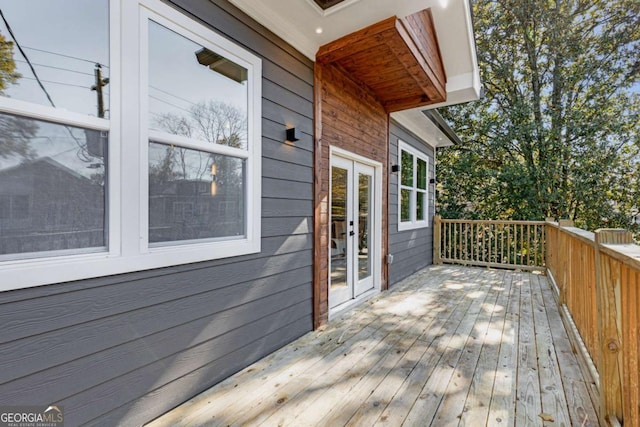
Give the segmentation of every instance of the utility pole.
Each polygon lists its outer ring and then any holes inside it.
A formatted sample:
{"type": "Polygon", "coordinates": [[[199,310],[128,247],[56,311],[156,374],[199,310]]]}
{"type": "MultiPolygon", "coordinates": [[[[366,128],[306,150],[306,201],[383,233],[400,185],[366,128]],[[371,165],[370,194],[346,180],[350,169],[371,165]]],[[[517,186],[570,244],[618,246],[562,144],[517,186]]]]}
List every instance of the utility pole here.
{"type": "Polygon", "coordinates": [[[97,95],[97,100],[98,118],[104,118],[105,114],[103,92],[103,87],[109,83],[109,78],[102,78],[101,68],[102,70],[102,65],[96,62],[94,71],[95,75],[95,85],[90,89],[96,91],[97,95]]]}

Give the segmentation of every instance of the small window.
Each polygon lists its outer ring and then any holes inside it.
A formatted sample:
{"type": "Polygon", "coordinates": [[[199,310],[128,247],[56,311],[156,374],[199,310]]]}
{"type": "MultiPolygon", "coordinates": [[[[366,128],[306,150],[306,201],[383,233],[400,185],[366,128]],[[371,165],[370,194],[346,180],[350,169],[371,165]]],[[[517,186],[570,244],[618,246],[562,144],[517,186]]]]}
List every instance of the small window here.
{"type": "Polygon", "coordinates": [[[428,226],[428,157],[423,153],[403,142],[399,140],[400,175],[399,190],[399,199],[398,203],[399,207],[399,230],[419,228],[428,226]]]}

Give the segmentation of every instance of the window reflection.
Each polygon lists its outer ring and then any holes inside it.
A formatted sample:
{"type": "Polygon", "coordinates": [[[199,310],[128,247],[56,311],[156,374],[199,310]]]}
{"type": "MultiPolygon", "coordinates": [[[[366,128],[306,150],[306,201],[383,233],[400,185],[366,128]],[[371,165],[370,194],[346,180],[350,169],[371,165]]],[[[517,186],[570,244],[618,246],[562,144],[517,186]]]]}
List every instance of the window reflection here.
{"type": "Polygon", "coordinates": [[[220,144],[243,149],[247,149],[247,104],[248,100],[247,69],[183,36],[176,33],[150,20],[149,25],[149,122],[152,129],[158,130],[215,144],[220,144]]]}
{"type": "Polygon", "coordinates": [[[37,252],[60,251],[74,249],[101,248],[106,246],[105,207],[105,164],[107,141],[106,133],[30,119],[0,113],[0,255],[19,254],[14,257],[37,256],[37,252]]]}
{"type": "Polygon", "coordinates": [[[232,157],[152,142],[149,147],[149,243],[169,242],[208,238],[235,237],[244,236],[245,161],[232,157]]]}
{"type": "Polygon", "coordinates": [[[21,0],[0,0],[0,9],[5,19],[0,21],[0,94],[16,99],[59,108],[98,117],[109,118],[109,43],[108,0],[77,1],[73,0],[21,0]]]}

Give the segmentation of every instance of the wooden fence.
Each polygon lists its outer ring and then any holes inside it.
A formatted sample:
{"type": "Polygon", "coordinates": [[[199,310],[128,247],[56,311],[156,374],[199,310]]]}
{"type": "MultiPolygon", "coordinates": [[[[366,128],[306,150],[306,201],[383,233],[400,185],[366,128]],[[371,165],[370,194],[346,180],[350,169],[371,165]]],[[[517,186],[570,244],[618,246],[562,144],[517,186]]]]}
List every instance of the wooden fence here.
{"type": "Polygon", "coordinates": [[[434,219],[434,254],[437,262],[454,263],[466,265],[529,270],[543,270],[545,263],[545,221],[506,221],[484,220],[461,220],[443,219],[436,215],[434,219]]]}
{"type": "Polygon", "coordinates": [[[595,400],[600,402],[599,415],[611,425],[618,425],[619,421],[630,426],[640,426],[640,262],[640,246],[633,244],[632,234],[625,230],[603,229],[592,233],[573,227],[572,221],[472,221],[440,219],[437,215],[434,220],[434,263],[453,263],[501,268],[540,269],[545,271],[555,288],[563,319],[570,333],[574,348],[579,352],[582,371],[590,375],[598,388],[593,391],[595,400]]]}

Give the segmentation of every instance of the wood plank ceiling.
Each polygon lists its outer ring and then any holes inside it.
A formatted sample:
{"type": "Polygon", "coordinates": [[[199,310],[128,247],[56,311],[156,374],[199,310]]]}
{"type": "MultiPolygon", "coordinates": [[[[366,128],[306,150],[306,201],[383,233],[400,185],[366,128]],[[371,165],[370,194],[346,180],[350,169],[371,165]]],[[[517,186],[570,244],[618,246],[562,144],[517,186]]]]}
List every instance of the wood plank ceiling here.
{"type": "Polygon", "coordinates": [[[401,19],[393,16],[320,47],[315,60],[323,64],[333,64],[341,68],[353,78],[368,86],[376,95],[386,110],[392,112],[446,101],[446,77],[431,13],[428,8],[401,19]]]}

